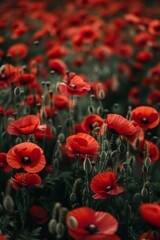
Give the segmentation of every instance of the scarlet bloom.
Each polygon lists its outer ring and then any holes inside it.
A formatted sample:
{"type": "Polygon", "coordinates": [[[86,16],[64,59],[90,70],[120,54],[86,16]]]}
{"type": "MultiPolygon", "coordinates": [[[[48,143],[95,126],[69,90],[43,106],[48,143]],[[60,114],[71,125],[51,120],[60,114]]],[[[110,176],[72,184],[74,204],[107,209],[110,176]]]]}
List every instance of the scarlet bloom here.
{"type": "Polygon", "coordinates": [[[136,122],[137,122],[140,127],[144,130],[146,130],[150,128],[151,129],[155,127],[159,124],[159,115],[158,113],[154,108],[146,106],[142,106],[138,107],[133,110],[132,111],[132,119],[136,122]]]}
{"type": "Polygon", "coordinates": [[[82,156],[85,156],[86,154],[90,156],[93,156],[98,154],[99,144],[93,137],[88,134],[84,133],[77,133],[79,134],[69,136],[66,140],[66,145],[69,153],[73,156],[75,156],[79,154],[82,156]]]}
{"type": "Polygon", "coordinates": [[[72,72],[68,74],[67,74],[62,83],[59,83],[59,89],[61,94],[63,95],[70,96],[75,95],[82,96],[88,93],[90,89],[90,84],[83,80],[83,78],[79,76],[72,72]]]}
{"type": "Polygon", "coordinates": [[[27,116],[20,118],[19,119],[14,121],[10,123],[7,129],[8,133],[11,135],[13,135],[18,136],[23,134],[25,135],[34,133],[40,124],[40,120],[39,117],[38,117],[34,115],[27,115],[27,116]]]}
{"type": "Polygon", "coordinates": [[[0,107],[0,116],[3,116],[5,111],[3,107],[1,105],[0,107]]]}
{"type": "Polygon", "coordinates": [[[7,52],[8,55],[11,55],[14,60],[21,60],[25,58],[27,56],[28,52],[28,46],[26,44],[20,43],[16,43],[18,44],[15,44],[10,47],[9,48],[7,52]]]}
{"type": "Polygon", "coordinates": [[[37,130],[34,134],[35,138],[39,140],[42,140],[43,138],[47,139],[51,139],[55,138],[55,136],[52,132],[51,128],[47,126],[47,127],[41,130],[37,130]]]}
{"type": "Polygon", "coordinates": [[[72,100],[72,103],[69,98],[66,96],[59,94],[54,94],[52,99],[55,107],[59,109],[64,108],[72,107],[76,104],[75,103],[74,104],[72,100]]]}
{"type": "Polygon", "coordinates": [[[136,128],[132,123],[133,122],[131,122],[122,116],[118,114],[108,114],[107,117],[106,121],[107,125],[107,128],[111,131],[115,132],[121,135],[130,135],[134,134],[137,130],[137,126],[136,128]]]}
{"type": "Polygon", "coordinates": [[[82,128],[84,128],[85,132],[89,133],[93,131],[95,134],[98,133],[103,134],[104,132],[104,121],[99,115],[93,114],[89,114],[91,115],[86,116],[83,121],[82,124],[82,128]],[[99,129],[99,130],[97,133],[95,129],[97,126],[99,129]]]}
{"type": "Polygon", "coordinates": [[[155,20],[151,21],[149,25],[149,29],[148,29],[151,34],[156,35],[160,35],[160,20],[156,19],[158,20],[155,20]]]}
{"type": "Polygon", "coordinates": [[[39,175],[34,173],[33,174],[27,173],[23,173],[24,172],[20,173],[16,173],[11,179],[11,182],[14,189],[17,190],[22,186],[30,187],[31,186],[37,186],[41,185],[42,181],[40,176],[39,175]]]}
{"type": "Polygon", "coordinates": [[[59,74],[64,75],[66,74],[67,68],[66,64],[60,59],[50,59],[48,63],[49,67],[49,68],[53,70],[59,74]]]}
{"type": "Polygon", "coordinates": [[[160,228],[160,220],[159,222],[160,216],[160,204],[152,203],[143,203],[142,205],[141,203],[140,209],[140,213],[143,219],[150,224],[151,224],[156,227],[159,228],[160,228]]]}
{"type": "Polygon", "coordinates": [[[5,172],[9,172],[13,170],[8,164],[6,159],[7,155],[6,153],[2,152],[0,154],[0,169],[1,169],[5,172]]]}
{"type": "Polygon", "coordinates": [[[109,197],[111,195],[117,195],[123,192],[124,191],[122,187],[118,187],[116,183],[116,174],[114,172],[108,171],[106,172],[104,172],[100,173],[93,177],[93,179],[91,181],[90,186],[91,190],[95,193],[93,196],[94,199],[105,199],[109,197]]]}
{"type": "Polygon", "coordinates": [[[154,90],[151,92],[150,93],[148,97],[148,102],[150,105],[159,103],[160,101],[160,90],[154,90]]]}
{"type": "MultiPolygon", "coordinates": [[[[147,232],[143,233],[140,237],[139,240],[155,240],[155,238],[152,232],[147,232]]],[[[158,236],[157,240],[160,239],[160,233],[156,233],[158,234],[158,236]]]]}
{"type": "Polygon", "coordinates": [[[29,142],[23,142],[25,143],[21,143],[14,146],[8,151],[7,156],[7,161],[9,165],[13,168],[19,169],[22,168],[28,172],[31,173],[36,173],[41,171],[45,166],[46,162],[45,157],[43,153],[43,150],[37,145],[33,143],[29,142]]]}
{"type": "Polygon", "coordinates": [[[151,160],[152,164],[153,163],[159,159],[159,150],[157,146],[153,143],[152,142],[147,140],[143,140],[140,144],[138,150],[138,159],[142,162],[143,162],[147,154],[146,155],[147,151],[147,144],[148,146],[148,150],[149,156],[151,160]]]}
{"type": "Polygon", "coordinates": [[[67,215],[66,218],[66,222],[69,232],[69,233],[74,239],[79,240],[120,240],[119,236],[114,235],[118,228],[118,223],[116,219],[109,213],[108,212],[94,211],[93,209],[86,207],[82,207],[70,211],[67,215]]]}
{"type": "Polygon", "coordinates": [[[112,56],[113,52],[111,48],[105,45],[101,45],[101,46],[96,47],[93,52],[94,56],[98,59],[104,61],[108,60],[111,56],[112,56]]]}
{"type": "Polygon", "coordinates": [[[6,236],[0,235],[0,240],[8,240],[8,238],[4,237],[6,236]]]}
{"type": "Polygon", "coordinates": [[[42,225],[46,223],[49,219],[48,213],[47,212],[45,208],[41,206],[33,205],[30,209],[30,214],[35,223],[40,224],[38,225],[42,225]]]}

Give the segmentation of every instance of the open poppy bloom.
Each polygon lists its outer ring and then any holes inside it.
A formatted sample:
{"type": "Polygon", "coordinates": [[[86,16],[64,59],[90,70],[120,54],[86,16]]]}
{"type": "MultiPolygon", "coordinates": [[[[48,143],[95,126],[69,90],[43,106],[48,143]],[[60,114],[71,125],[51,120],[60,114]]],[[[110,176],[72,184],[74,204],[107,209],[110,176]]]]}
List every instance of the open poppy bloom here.
{"type": "Polygon", "coordinates": [[[45,208],[41,206],[35,205],[33,205],[30,209],[30,214],[34,222],[40,225],[42,225],[46,223],[49,219],[48,213],[47,212],[45,208]]]}
{"type": "Polygon", "coordinates": [[[6,153],[2,152],[0,154],[0,169],[1,169],[5,172],[9,172],[13,170],[12,167],[9,166],[6,159],[7,155],[6,153]]]}
{"type": "Polygon", "coordinates": [[[82,207],[70,211],[67,215],[66,218],[66,222],[69,232],[70,235],[76,240],[117,240],[121,239],[117,236],[115,234],[118,228],[118,223],[117,221],[110,213],[98,211],[94,211],[93,209],[86,207],[82,207]]]}
{"type": "Polygon", "coordinates": [[[92,156],[96,155],[98,154],[99,144],[93,137],[88,134],[84,133],[77,133],[79,134],[69,136],[66,140],[66,144],[68,151],[70,155],[75,156],[80,155],[85,157],[85,155],[92,156]]]}
{"type": "Polygon", "coordinates": [[[91,190],[95,193],[93,196],[94,199],[105,199],[111,195],[117,195],[123,192],[125,190],[121,187],[118,187],[116,183],[116,174],[114,172],[108,171],[109,172],[104,172],[100,173],[93,177],[93,179],[91,181],[90,186],[91,190]]]}
{"type": "Polygon", "coordinates": [[[27,115],[27,116],[20,118],[19,119],[14,121],[10,123],[7,130],[10,135],[13,135],[18,136],[23,134],[25,135],[34,133],[37,129],[40,124],[40,120],[38,116],[32,115],[27,115]]]}
{"type": "Polygon", "coordinates": [[[159,115],[158,113],[154,108],[146,106],[142,106],[138,107],[133,110],[132,111],[132,119],[136,122],[137,122],[140,127],[145,130],[154,128],[155,127],[159,124],[159,115]]]}
{"type": "Polygon", "coordinates": [[[34,173],[33,174],[27,173],[23,173],[24,172],[20,173],[16,173],[11,179],[12,187],[16,190],[17,190],[22,186],[30,187],[33,186],[37,186],[41,185],[42,181],[40,176],[39,175],[34,173]]]}
{"type": "Polygon", "coordinates": [[[72,72],[68,74],[67,74],[63,82],[59,83],[59,89],[61,94],[63,95],[70,96],[75,95],[82,96],[88,93],[90,89],[90,84],[83,80],[83,78],[79,76],[72,72]]]}
{"type": "Polygon", "coordinates": [[[136,128],[132,123],[133,122],[131,122],[122,116],[118,114],[108,114],[107,117],[106,121],[107,125],[107,127],[111,132],[116,133],[122,135],[130,135],[134,134],[137,130],[137,126],[136,128]]]}
{"type": "Polygon", "coordinates": [[[159,222],[160,216],[160,204],[152,203],[143,203],[142,205],[141,203],[140,210],[140,214],[144,220],[150,224],[151,224],[156,227],[159,228],[160,228],[160,220],[159,222]]]}
{"type": "Polygon", "coordinates": [[[50,69],[54,70],[55,72],[59,74],[64,75],[66,74],[67,68],[66,64],[60,59],[50,59],[48,63],[50,69]]]}
{"type": "Polygon", "coordinates": [[[152,164],[153,163],[159,159],[159,153],[160,155],[158,147],[153,143],[152,142],[147,140],[143,140],[140,144],[138,148],[138,159],[143,163],[144,160],[146,156],[147,148],[146,150],[147,146],[146,144],[148,144],[148,148],[149,156],[151,160],[152,164]]]}
{"type": "Polygon", "coordinates": [[[98,133],[103,134],[104,132],[104,121],[99,115],[93,114],[89,114],[91,115],[86,116],[83,121],[82,124],[82,128],[84,128],[86,132],[90,133],[91,132],[93,131],[95,134],[98,133]],[[96,132],[95,129],[97,127],[99,127],[99,132],[96,132]]]}
{"type": "Polygon", "coordinates": [[[43,153],[43,150],[37,145],[33,143],[29,142],[23,142],[25,143],[21,143],[14,146],[8,151],[7,156],[7,161],[9,165],[13,168],[19,169],[22,168],[26,171],[30,173],[35,173],[39,172],[45,167],[46,163],[45,157],[43,153]]]}
{"type": "Polygon", "coordinates": [[[28,50],[29,50],[27,45],[22,43],[16,43],[18,44],[13,44],[13,45],[9,47],[7,54],[13,56],[11,57],[15,60],[20,60],[24,59],[27,55],[28,54],[28,50]]]}

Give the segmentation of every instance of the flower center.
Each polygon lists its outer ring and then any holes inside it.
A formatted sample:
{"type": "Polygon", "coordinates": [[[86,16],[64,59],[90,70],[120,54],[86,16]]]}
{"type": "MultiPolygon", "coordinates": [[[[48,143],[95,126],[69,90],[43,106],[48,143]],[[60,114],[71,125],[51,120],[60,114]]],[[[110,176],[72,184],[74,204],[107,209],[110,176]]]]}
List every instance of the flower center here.
{"type": "Polygon", "coordinates": [[[112,190],[113,188],[113,186],[107,186],[105,189],[106,192],[112,190]]]}
{"type": "Polygon", "coordinates": [[[71,84],[70,86],[71,88],[76,89],[76,85],[75,84],[71,84]]]}
{"type": "Polygon", "coordinates": [[[30,164],[31,162],[31,161],[30,157],[26,156],[24,157],[23,157],[21,161],[22,161],[23,164],[30,164]]]}
{"type": "Polygon", "coordinates": [[[142,123],[147,124],[148,123],[148,119],[144,117],[141,119],[141,121],[142,123]]]}
{"type": "Polygon", "coordinates": [[[95,234],[100,231],[98,229],[94,224],[91,224],[84,229],[86,230],[91,234],[95,234]]]}

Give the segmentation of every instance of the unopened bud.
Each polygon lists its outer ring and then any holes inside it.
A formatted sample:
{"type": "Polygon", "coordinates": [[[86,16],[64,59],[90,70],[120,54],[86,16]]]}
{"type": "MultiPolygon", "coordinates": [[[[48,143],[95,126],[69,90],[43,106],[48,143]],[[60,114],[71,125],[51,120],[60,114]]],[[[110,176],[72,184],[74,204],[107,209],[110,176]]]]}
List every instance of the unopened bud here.
{"type": "Polygon", "coordinates": [[[14,202],[11,196],[10,195],[6,195],[3,199],[3,205],[8,214],[11,214],[9,215],[13,214],[14,210],[14,202]]]}
{"type": "Polygon", "coordinates": [[[54,234],[56,231],[56,227],[57,223],[56,219],[51,219],[48,224],[48,229],[51,234],[54,234]]]}
{"type": "Polygon", "coordinates": [[[62,223],[58,223],[56,227],[56,231],[57,235],[62,236],[60,237],[64,236],[65,228],[63,224],[62,223]]]}
{"type": "Polygon", "coordinates": [[[90,173],[92,170],[92,165],[89,158],[87,157],[86,157],[83,163],[83,168],[86,173],[90,173]]]}

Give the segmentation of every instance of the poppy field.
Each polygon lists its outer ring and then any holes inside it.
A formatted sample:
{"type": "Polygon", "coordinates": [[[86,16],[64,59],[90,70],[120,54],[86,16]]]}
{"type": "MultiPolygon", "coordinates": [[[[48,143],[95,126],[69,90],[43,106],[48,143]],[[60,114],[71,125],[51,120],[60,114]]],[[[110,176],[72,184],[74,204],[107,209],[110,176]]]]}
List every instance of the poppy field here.
{"type": "Polygon", "coordinates": [[[65,0],[27,0],[8,0],[1,3],[0,16],[0,151],[0,240],[148,240],[160,240],[160,6],[159,1],[139,0],[130,1],[118,0],[77,0],[73,1],[65,0]]]}

